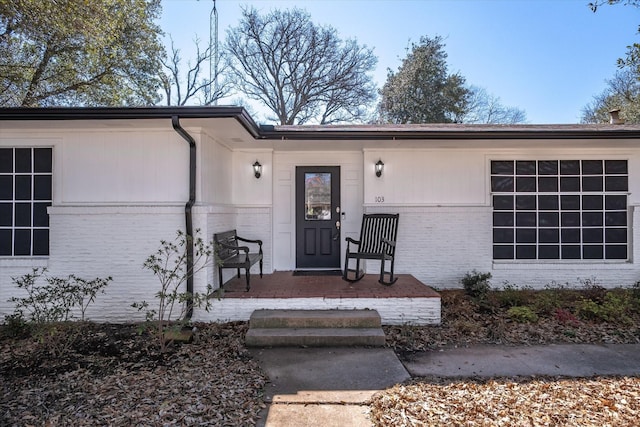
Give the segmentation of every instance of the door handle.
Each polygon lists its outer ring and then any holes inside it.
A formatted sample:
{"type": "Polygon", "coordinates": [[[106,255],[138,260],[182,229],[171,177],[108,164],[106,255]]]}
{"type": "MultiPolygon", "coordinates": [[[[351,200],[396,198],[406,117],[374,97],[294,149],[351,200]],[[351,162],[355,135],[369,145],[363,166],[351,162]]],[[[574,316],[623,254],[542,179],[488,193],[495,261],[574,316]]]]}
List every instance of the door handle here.
{"type": "Polygon", "coordinates": [[[340,225],[341,227],[340,221],[336,221],[335,225],[336,227],[336,232],[334,236],[333,235],[333,240],[335,241],[339,239],[340,233],[340,225]]]}

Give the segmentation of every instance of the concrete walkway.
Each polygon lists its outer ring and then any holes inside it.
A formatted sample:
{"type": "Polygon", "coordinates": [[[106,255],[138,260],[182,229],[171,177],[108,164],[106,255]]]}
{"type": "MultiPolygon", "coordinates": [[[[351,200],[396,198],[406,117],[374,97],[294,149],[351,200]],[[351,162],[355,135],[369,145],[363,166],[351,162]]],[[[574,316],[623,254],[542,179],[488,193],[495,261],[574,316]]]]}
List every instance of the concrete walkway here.
{"type": "Polygon", "coordinates": [[[613,345],[557,345],[516,347],[498,346],[476,346],[418,353],[402,364],[392,350],[376,348],[285,348],[251,349],[252,354],[269,378],[265,398],[268,405],[258,425],[264,427],[313,426],[332,427],[336,426],[369,427],[368,402],[373,394],[414,377],[501,377],[541,375],[582,377],[596,375],[640,375],[640,344],[613,345]]]}

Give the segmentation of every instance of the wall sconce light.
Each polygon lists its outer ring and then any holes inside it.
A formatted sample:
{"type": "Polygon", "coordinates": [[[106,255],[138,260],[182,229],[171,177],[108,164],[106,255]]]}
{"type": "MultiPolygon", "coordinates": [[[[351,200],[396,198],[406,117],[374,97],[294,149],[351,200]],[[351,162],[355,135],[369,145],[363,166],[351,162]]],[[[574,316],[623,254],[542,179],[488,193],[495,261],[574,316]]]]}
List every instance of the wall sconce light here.
{"type": "Polygon", "coordinates": [[[253,166],[254,174],[255,178],[258,179],[261,177],[262,171],[262,165],[256,160],[254,164],[251,166],[253,166]]]}
{"type": "Polygon", "coordinates": [[[381,159],[376,162],[375,165],[375,173],[377,177],[381,177],[384,168],[384,164],[381,159]]]}

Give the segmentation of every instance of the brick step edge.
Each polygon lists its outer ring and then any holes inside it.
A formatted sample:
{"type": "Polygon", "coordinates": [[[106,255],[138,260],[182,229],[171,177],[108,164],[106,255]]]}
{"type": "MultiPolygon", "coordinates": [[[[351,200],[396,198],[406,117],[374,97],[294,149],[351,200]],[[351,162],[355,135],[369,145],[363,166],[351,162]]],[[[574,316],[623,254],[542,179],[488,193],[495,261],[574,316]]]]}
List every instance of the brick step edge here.
{"type": "Polygon", "coordinates": [[[272,347],[295,346],[321,347],[326,346],[343,346],[347,347],[358,346],[384,346],[385,342],[385,335],[381,328],[259,328],[257,329],[249,329],[246,335],[245,340],[246,345],[252,347],[272,347]]]}

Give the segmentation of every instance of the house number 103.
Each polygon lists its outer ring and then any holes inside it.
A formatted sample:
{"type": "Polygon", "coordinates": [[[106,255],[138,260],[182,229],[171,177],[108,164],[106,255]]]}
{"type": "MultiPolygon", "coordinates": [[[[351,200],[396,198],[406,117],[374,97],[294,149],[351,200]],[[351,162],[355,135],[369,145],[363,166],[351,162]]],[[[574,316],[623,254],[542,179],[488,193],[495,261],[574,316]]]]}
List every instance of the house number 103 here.
{"type": "Polygon", "coordinates": [[[375,203],[384,203],[384,196],[375,196],[375,203]]]}

